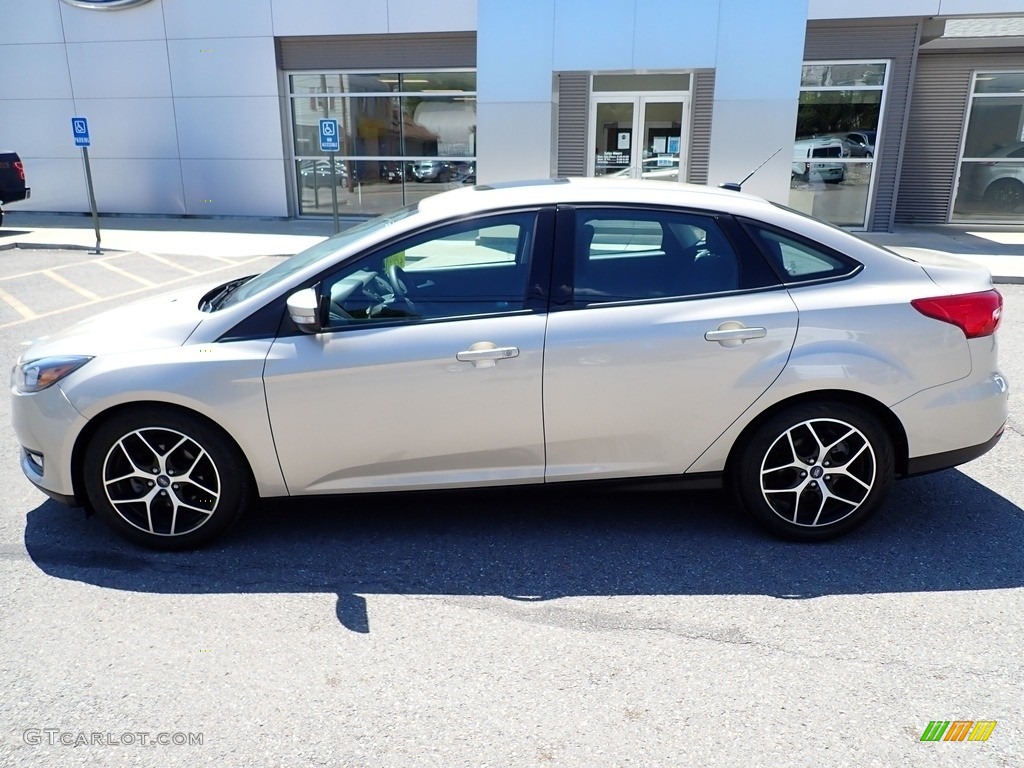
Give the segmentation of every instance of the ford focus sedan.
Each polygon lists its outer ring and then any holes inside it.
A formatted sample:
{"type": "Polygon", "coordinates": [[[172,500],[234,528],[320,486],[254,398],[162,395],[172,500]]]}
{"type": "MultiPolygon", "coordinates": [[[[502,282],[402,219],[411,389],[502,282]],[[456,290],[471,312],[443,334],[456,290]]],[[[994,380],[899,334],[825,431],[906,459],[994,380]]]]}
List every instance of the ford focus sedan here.
{"type": "Polygon", "coordinates": [[[27,348],[12,371],[13,418],[27,478],[53,498],[94,509],[113,528],[137,544],[169,550],[199,546],[219,536],[258,498],[645,478],[728,489],[758,524],[777,535],[806,542],[833,538],[857,528],[880,508],[895,478],[951,467],[981,455],[997,442],[1006,420],[1008,387],[997,366],[996,336],[1002,302],[985,270],[955,260],[910,261],[828,225],[755,197],[724,190],[624,178],[485,185],[451,191],[349,229],[255,276],[157,298],[104,313],[27,348]]]}

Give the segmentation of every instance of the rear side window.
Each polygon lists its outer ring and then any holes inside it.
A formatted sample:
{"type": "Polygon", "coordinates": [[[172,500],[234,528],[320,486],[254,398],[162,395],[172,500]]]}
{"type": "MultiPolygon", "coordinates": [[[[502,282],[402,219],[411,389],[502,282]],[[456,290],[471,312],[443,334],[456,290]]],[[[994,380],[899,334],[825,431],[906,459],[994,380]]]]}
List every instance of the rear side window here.
{"type": "Polygon", "coordinates": [[[741,271],[737,255],[715,220],[711,217],[675,212],[624,210],[581,210],[577,212],[574,300],[576,306],[610,302],[652,300],[735,291],[741,287],[741,271]]]}
{"type": "Polygon", "coordinates": [[[859,270],[860,264],[848,258],[802,239],[777,231],[746,223],[745,227],[750,235],[764,251],[767,258],[786,283],[809,281],[848,276],[859,270]]]}

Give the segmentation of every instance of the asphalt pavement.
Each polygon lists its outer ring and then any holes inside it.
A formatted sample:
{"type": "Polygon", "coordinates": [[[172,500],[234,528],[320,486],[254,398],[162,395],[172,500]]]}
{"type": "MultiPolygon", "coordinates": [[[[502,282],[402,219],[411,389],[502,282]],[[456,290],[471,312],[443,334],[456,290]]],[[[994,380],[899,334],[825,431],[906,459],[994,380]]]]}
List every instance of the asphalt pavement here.
{"type": "MultiPolygon", "coordinates": [[[[227,257],[291,255],[333,234],[331,219],[228,218],[100,215],[100,250],[105,251],[132,251],[144,253],[227,257]]],[[[988,268],[996,283],[1024,283],[1024,230],[1020,227],[984,225],[901,226],[888,233],[861,233],[866,239],[911,257],[921,250],[934,251],[976,262],[988,268]]],[[[89,215],[32,213],[7,210],[0,234],[0,249],[15,248],[96,249],[96,237],[93,220],[89,215]]]]}

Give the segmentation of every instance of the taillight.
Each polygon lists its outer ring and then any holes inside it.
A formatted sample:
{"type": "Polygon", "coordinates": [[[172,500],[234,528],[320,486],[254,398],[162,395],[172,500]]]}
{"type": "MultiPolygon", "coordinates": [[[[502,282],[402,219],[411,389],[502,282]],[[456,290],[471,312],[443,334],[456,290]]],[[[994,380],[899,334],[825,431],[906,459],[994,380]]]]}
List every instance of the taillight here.
{"type": "Polygon", "coordinates": [[[1000,324],[1002,305],[1002,297],[996,289],[987,291],[929,298],[915,299],[911,301],[913,307],[926,316],[959,326],[967,338],[983,337],[993,334],[1000,324]]]}
{"type": "Polygon", "coordinates": [[[18,161],[13,163],[13,164],[19,175],[21,181],[25,181],[25,175],[23,163],[18,161]]]}

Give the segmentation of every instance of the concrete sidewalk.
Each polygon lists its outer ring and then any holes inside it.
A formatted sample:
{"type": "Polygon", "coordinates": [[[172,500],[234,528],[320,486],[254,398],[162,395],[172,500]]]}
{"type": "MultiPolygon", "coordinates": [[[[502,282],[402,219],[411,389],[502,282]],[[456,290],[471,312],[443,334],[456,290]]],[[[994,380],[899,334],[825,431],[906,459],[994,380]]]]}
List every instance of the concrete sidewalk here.
{"type": "MultiPolygon", "coordinates": [[[[320,241],[333,232],[331,220],[291,219],[100,216],[101,249],[184,255],[212,255],[227,257],[279,256],[293,254],[320,241]]],[[[988,268],[996,283],[1024,283],[1024,227],[930,225],[914,227],[901,227],[890,233],[861,233],[867,239],[910,257],[920,250],[935,251],[973,261],[988,268]]],[[[12,211],[7,210],[0,234],[0,251],[8,247],[94,249],[96,242],[92,219],[88,215],[50,214],[12,211]]]]}

